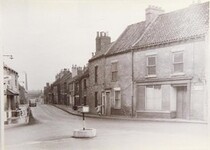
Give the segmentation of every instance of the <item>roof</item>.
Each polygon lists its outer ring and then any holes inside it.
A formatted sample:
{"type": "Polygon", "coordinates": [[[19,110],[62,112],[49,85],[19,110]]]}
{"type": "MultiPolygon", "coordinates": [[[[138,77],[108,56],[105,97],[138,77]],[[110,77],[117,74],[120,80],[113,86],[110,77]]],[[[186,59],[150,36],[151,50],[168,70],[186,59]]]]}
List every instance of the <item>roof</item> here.
{"type": "Polygon", "coordinates": [[[204,35],[208,31],[209,15],[209,2],[201,3],[192,5],[186,8],[167,13],[159,15],[154,22],[147,26],[146,27],[145,22],[141,22],[134,24],[128,26],[113,45],[110,48],[106,55],[107,56],[124,52],[126,52],[133,48],[141,48],[145,47],[152,46],[185,40],[193,38],[204,35]]]}
{"type": "Polygon", "coordinates": [[[120,36],[117,40],[111,47],[107,53],[107,55],[111,55],[111,54],[123,52],[125,50],[131,48],[134,43],[140,38],[143,33],[145,29],[145,22],[138,22],[140,23],[133,24],[128,26],[120,36]]]}
{"type": "Polygon", "coordinates": [[[105,54],[112,45],[114,42],[113,42],[108,45],[108,49],[97,51],[94,56],[90,59],[89,58],[89,62],[104,56],[105,54]]]}
{"type": "Polygon", "coordinates": [[[135,45],[135,46],[140,47],[151,46],[159,44],[161,44],[188,39],[205,34],[207,32],[208,28],[208,15],[209,11],[208,9],[209,7],[208,2],[206,3],[192,5],[184,9],[183,9],[160,15],[150,27],[144,34],[144,35],[135,45]]]}
{"type": "Polygon", "coordinates": [[[18,75],[18,73],[13,69],[4,64],[4,69],[6,69],[18,75]]]}

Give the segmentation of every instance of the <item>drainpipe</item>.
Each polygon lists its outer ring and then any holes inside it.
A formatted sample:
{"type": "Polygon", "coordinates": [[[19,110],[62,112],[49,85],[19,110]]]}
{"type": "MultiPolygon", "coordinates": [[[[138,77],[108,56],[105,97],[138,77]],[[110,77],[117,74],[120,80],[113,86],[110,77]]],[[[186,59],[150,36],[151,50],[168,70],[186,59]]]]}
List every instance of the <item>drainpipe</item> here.
{"type": "Polygon", "coordinates": [[[132,97],[131,101],[132,99],[132,105],[131,103],[132,107],[132,117],[134,117],[134,61],[133,63],[134,59],[133,61],[134,57],[134,51],[135,50],[131,49],[131,57],[132,65],[131,63],[132,67],[131,65],[132,71],[132,97]]]}

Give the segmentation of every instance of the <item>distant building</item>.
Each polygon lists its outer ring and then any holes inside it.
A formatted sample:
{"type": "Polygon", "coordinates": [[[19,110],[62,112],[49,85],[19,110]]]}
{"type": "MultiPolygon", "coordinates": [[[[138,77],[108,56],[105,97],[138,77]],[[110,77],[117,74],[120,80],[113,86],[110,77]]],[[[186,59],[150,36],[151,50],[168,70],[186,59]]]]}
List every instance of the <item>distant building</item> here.
{"type": "Polygon", "coordinates": [[[16,109],[18,108],[19,104],[19,90],[18,77],[18,73],[16,71],[9,67],[5,65],[4,66],[4,105],[5,119],[5,123],[10,123],[12,119],[12,117],[16,117],[16,109]]]}

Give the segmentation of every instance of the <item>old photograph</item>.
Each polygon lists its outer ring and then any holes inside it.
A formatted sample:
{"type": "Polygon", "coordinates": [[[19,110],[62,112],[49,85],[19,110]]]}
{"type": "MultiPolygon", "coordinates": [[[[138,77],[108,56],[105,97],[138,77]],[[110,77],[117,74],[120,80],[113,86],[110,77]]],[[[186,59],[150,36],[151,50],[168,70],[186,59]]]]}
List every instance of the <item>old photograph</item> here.
{"type": "Polygon", "coordinates": [[[1,123],[0,150],[206,150],[210,149],[209,126],[209,88],[210,79],[209,24],[209,0],[179,0],[175,1],[165,0],[0,0],[0,7],[0,96],[0,115],[1,123]]]}

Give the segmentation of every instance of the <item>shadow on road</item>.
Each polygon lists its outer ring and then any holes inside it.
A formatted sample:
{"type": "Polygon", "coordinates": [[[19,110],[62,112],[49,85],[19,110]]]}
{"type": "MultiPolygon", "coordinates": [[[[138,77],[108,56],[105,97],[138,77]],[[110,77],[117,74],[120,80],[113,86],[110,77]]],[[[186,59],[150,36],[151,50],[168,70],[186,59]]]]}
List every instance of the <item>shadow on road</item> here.
{"type": "Polygon", "coordinates": [[[56,141],[68,139],[74,138],[70,135],[62,135],[60,136],[54,136],[49,138],[49,137],[45,139],[40,139],[40,141],[56,141]]]}
{"type": "Polygon", "coordinates": [[[28,124],[27,122],[23,122],[15,124],[14,124],[7,126],[6,125],[6,129],[10,129],[15,128],[13,129],[17,128],[20,128],[34,125],[41,123],[41,122],[36,119],[36,117],[35,119],[31,113],[29,117],[28,124]]]}
{"type": "Polygon", "coordinates": [[[38,124],[41,122],[39,121],[35,118],[34,118],[32,113],[30,113],[29,117],[29,121],[27,125],[31,125],[38,124]]]}

